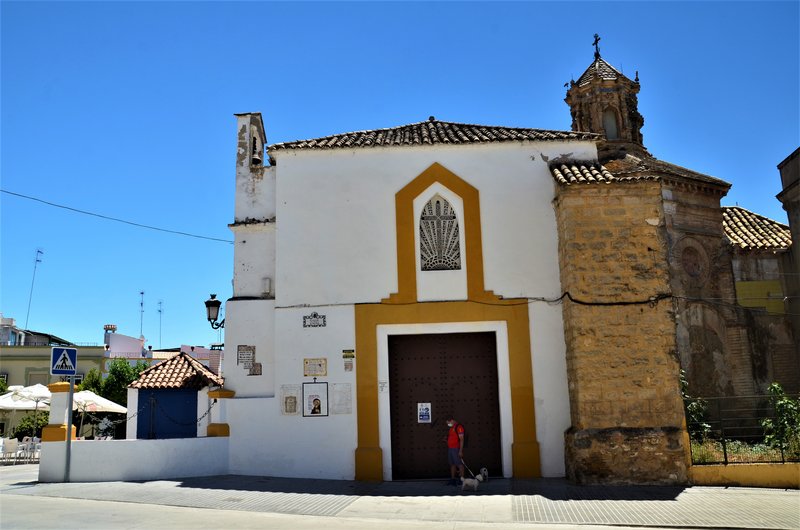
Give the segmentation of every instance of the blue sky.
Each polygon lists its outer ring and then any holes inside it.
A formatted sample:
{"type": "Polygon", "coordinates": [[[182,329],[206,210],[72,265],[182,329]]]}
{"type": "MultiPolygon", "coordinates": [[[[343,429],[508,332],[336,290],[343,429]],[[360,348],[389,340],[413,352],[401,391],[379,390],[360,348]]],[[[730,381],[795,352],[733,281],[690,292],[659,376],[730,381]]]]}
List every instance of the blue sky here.
{"type": "MultiPolygon", "coordinates": [[[[722,204],[738,205],[785,223],[787,218],[775,196],[781,189],[776,165],[799,146],[800,2],[425,2],[283,3],[261,2],[1,2],[0,164],[2,190],[136,223],[220,239],[232,239],[235,145],[235,112],[262,111],[269,143],[417,122],[431,115],[445,121],[570,130],[564,83],[580,75],[593,59],[592,35],[599,32],[602,57],[631,78],[639,71],[644,143],[655,157],[724,179],[734,185],[722,204]]],[[[49,332],[75,342],[102,342],[102,325],[115,322],[123,334],[138,336],[141,328],[153,348],[207,344],[222,338],[205,322],[203,302],[212,291],[224,299],[230,297],[234,247],[228,243],[149,230],[81,214],[4,193],[0,195],[0,312],[24,326],[30,300],[28,328],[49,332]],[[44,251],[32,283],[36,249],[44,251]],[[140,313],[140,291],[144,291],[144,314],[140,313]]]]}

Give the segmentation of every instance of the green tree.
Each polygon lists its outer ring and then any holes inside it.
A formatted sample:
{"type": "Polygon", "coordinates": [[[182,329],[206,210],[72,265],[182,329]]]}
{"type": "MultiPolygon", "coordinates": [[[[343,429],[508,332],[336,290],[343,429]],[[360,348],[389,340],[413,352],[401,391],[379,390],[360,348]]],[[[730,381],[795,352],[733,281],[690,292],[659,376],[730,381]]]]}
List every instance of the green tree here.
{"type": "Polygon", "coordinates": [[[78,391],[88,390],[100,395],[102,394],[103,379],[99,370],[93,367],[86,375],[81,384],[77,388],[78,391]]]}
{"type": "Polygon", "coordinates": [[[49,415],[47,411],[40,411],[37,413],[31,412],[27,414],[18,422],[13,431],[12,437],[19,439],[21,439],[26,436],[35,437],[41,437],[43,427],[47,426],[49,422],[49,415]]]}
{"type": "Polygon", "coordinates": [[[138,378],[142,371],[149,367],[145,361],[137,361],[136,366],[131,366],[127,359],[121,358],[116,358],[111,361],[108,371],[108,375],[103,382],[101,395],[106,398],[127,407],[127,387],[138,378]]]}
{"type": "Polygon", "coordinates": [[[775,412],[774,418],[767,418],[761,421],[765,432],[765,442],[772,447],[779,448],[783,453],[792,458],[800,457],[800,402],[786,395],[780,384],[772,383],[769,388],[770,402],[775,412]]]}
{"type": "Polygon", "coordinates": [[[688,380],[687,382],[685,371],[680,369],[680,380],[681,392],[684,403],[687,426],[687,429],[692,439],[700,443],[704,441],[710,433],[711,429],[710,425],[706,423],[707,407],[706,401],[700,398],[693,398],[688,393],[688,380]]]}
{"type": "Polygon", "coordinates": [[[8,386],[5,380],[1,379],[0,380],[0,394],[4,394],[4,393],[8,392],[8,386]]]}

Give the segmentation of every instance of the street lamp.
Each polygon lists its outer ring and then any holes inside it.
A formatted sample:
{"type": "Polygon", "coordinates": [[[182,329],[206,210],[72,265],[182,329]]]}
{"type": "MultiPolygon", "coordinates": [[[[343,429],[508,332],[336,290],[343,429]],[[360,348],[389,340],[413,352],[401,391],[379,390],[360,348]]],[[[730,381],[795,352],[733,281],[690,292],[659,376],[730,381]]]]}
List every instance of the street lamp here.
{"type": "Polygon", "coordinates": [[[210,324],[213,329],[224,328],[225,322],[225,318],[221,322],[217,322],[221,305],[221,301],[216,299],[216,294],[210,294],[210,298],[204,302],[207,310],[207,317],[210,324]]]}

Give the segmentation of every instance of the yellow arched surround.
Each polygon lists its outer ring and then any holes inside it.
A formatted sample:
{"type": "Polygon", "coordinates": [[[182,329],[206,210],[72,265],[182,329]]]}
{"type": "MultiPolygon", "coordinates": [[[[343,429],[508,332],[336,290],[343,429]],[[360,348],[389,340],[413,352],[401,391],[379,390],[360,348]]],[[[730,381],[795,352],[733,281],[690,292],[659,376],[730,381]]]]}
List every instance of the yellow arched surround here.
{"type": "Polygon", "coordinates": [[[484,289],[479,195],[478,190],[439,164],[434,163],[396,194],[396,215],[398,292],[377,304],[360,304],[355,307],[356,349],[358,360],[357,374],[358,446],[355,453],[356,480],[383,480],[383,457],[379,439],[377,325],[398,324],[505,321],[507,326],[513,433],[512,452],[512,472],[515,477],[540,477],[539,447],[536,437],[528,309],[526,299],[503,299],[484,289]],[[415,240],[413,210],[413,200],[427,188],[438,182],[462,198],[464,209],[465,251],[467,267],[467,301],[417,303],[415,240]]]}

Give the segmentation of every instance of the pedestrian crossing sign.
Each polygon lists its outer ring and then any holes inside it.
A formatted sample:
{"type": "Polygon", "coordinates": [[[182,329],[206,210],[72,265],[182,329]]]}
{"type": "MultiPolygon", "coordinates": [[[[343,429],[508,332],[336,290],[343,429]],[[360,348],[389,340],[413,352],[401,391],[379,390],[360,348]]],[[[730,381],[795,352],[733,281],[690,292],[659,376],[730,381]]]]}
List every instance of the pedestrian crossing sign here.
{"type": "Polygon", "coordinates": [[[51,355],[50,375],[71,376],[76,375],[77,367],[77,348],[53,347],[51,355]]]}

